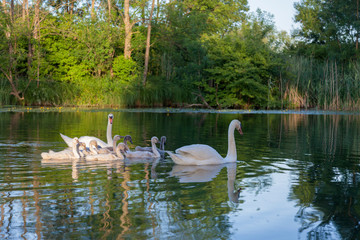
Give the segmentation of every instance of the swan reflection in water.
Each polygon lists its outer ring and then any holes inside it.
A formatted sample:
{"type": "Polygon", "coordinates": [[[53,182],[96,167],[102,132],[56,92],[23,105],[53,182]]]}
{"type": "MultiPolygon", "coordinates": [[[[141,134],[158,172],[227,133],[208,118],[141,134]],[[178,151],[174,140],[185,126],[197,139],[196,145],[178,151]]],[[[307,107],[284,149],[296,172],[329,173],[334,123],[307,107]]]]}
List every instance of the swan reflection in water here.
{"type": "MultiPolygon", "coordinates": [[[[213,165],[205,165],[195,166],[179,165],[175,164],[169,174],[172,177],[177,177],[180,183],[209,182],[213,180],[225,166],[227,169],[227,187],[229,200],[235,203],[239,203],[239,195],[242,188],[235,189],[236,171],[237,163],[225,163],[227,164],[213,165]]],[[[116,169],[117,173],[124,171],[124,167],[139,164],[151,164],[151,175],[152,180],[157,178],[156,168],[161,158],[155,159],[132,159],[134,160],[125,159],[125,161],[95,161],[73,160],[69,159],[68,161],[44,160],[40,161],[42,166],[58,168],[68,168],[70,164],[72,167],[72,177],[74,182],[77,182],[79,177],[79,169],[85,168],[93,169],[106,168],[108,177],[110,180],[112,177],[112,169],[116,169]]]]}
{"type": "Polygon", "coordinates": [[[235,190],[236,170],[236,162],[232,163],[229,163],[217,165],[201,165],[197,166],[191,165],[181,165],[175,164],[171,172],[170,171],[170,176],[178,178],[180,183],[203,182],[209,182],[213,180],[219,173],[223,167],[227,167],[227,173],[228,181],[227,179],[228,196],[230,201],[235,203],[239,203],[239,196],[241,188],[235,190]]]}
{"type": "Polygon", "coordinates": [[[68,169],[70,165],[72,169],[72,177],[74,182],[77,182],[79,177],[79,169],[98,169],[102,168],[107,170],[108,179],[112,178],[113,168],[118,173],[123,172],[125,167],[137,164],[151,164],[151,179],[157,179],[157,174],[155,169],[159,162],[161,158],[154,159],[139,159],[111,160],[102,160],[87,161],[83,159],[62,159],[58,160],[54,159],[49,160],[45,159],[40,160],[43,167],[48,167],[62,169],[68,169]]]}
{"type": "Polygon", "coordinates": [[[102,169],[106,169],[107,173],[108,179],[112,179],[113,169],[115,169],[116,173],[119,173],[124,171],[124,162],[121,160],[103,161],[99,160],[93,161],[87,161],[83,159],[71,159],[63,160],[65,159],[59,160],[50,160],[42,159],[40,164],[44,167],[47,167],[61,169],[69,169],[69,166],[71,166],[72,174],[72,178],[74,182],[78,182],[79,175],[79,171],[80,169],[84,170],[86,169],[93,170],[102,169]]]}
{"type": "Polygon", "coordinates": [[[139,164],[151,164],[151,178],[153,179],[157,179],[157,175],[156,168],[161,159],[161,157],[156,158],[152,159],[146,158],[135,158],[131,159],[125,158],[124,162],[125,166],[129,166],[139,164]]]}

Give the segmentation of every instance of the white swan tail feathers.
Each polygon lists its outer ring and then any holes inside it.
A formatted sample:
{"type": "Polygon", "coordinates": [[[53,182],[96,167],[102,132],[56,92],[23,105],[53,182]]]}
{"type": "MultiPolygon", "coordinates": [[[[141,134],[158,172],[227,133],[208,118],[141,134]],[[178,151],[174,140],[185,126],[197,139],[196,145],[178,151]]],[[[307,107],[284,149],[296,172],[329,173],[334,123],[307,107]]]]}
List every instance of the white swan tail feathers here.
{"type": "Polygon", "coordinates": [[[69,136],[63,135],[61,132],[60,135],[66,144],[70,147],[72,147],[72,144],[73,138],[67,137],[69,136]]]}
{"type": "Polygon", "coordinates": [[[46,159],[51,159],[50,154],[46,152],[42,152],[41,155],[42,159],[48,160],[46,159]]]}

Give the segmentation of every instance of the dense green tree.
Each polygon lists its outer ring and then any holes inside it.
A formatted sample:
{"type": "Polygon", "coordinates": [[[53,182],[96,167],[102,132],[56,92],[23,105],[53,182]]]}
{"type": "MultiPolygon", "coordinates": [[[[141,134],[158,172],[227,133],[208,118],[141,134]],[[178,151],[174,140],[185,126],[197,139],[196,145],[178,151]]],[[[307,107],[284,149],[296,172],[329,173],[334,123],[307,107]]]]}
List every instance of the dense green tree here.
{"type": "Polygon", "coordinates": [[[265,107],[271,97],[269,91],[269,85],[271,78],[275,79],[278,76],[273,76],[275,65],[276,67],[276,54],[271,53],[275,51],[270,46],[276,46],[271,43],[273,38],[274,30],[274,24],[271,20],[271,17],[259,11],[257,16],[253,16],[247,23],[243,23],[240,29],[228,33],[223,36],[215,36],[207,41],[209,56],[211,63],[207,69],[207,77],[202,80],[201,84],[206,94],[206,99],[210,105],[218,108],[239,107],[245,108],[256,107],[265,107]]]}
{"type": "Polygon", "coordinates": [[[358,49],[358,41],[360,29],[359,12],[359,4],[358,0],[333,0],[329,1],[319,0],[303,0],[294,4],[296,10],[295,21],[301,24],[299,31],[295,34],[301,39],[306,40],[305,44],[301,45],[300,49],[309,49],[311,55],[315,57],[324,59],[329,58],[335,58],[344,60],[353,58],[356,56],[358,49]]]}
{"type": "Polygon", "coordinates": [[[237,28],[245,18],[247,9],[247,1],[209,1],[190,0],[186,1],[172,1],[164,6],[164,12],[163,21],[159,23],[154,31],[158,34],[159,41],[153,46],[157,54],[157,59],[154,59],[152,68],[162,77],[167,81],[171,81],[175,84],[182,86],[187,91],[191,91],[196,95],[200,92],[194,89],[194,83],[201,81],[204,76],[204,70],[207,66],[209,61],[206,48],[204,43],[214,35],[224,34],[234,28],[237,28]]]}

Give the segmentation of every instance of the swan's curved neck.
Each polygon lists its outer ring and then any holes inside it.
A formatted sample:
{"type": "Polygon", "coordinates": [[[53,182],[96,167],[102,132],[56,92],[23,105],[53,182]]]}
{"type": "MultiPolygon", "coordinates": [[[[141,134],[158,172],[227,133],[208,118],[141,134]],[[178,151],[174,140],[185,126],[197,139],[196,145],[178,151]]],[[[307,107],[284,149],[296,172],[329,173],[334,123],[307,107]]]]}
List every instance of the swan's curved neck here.
{"type": "Polygon", "coordinates": [[[91,145],[90,148],[90,152],[94,154],[98,154],[99,153],[97,149],[97,145],[91,145]]]}
{"type": "Polygon", "coordinates": [[[159,153],[157,148],[155,142],[152,141],[152,151],[156,157],[160,157],[160,153],[159,153]]]}
{"type": "Polygon", "coordinates": [[[116,141],[113,140],[113,151],[116,152],[116,142],[118,141],[114,140],[116,141]]]}
{"type": "Polygon", "coordinates": [[[226,161],[224,162],[236,162],[237,158],[236,146],[235,141],[234,134],[235,126],[234,124],[230,124],[229,126],[228,133],[228,151],[226,156],[224,160],[226,161]]]}
{"type": "Polygon", "coordinates": [[[79,147],[79,143],[74,143],[72,148],[73,152],[75,158],[80,158],[79,147]]]}
{"type": "Polygon", "coordinates": [[[112,130],[112,124],[110,120],[111,119],[108,119],[107,132],[107,142],[109,146],[112,146],[113,145],[112,130]]]}
{"type": "Polygon", "coordinates": [[[120,150],[120,144],[119,146],[114,149],[116,149],[115,152],[117,156],[121,159],[124,159],[124,157],[120,150]]]}
{"type": "Polygon", "coordinates": [[[166,139],[162,137],[161,139],[160,146],[160,150],[165,150],[165,147],[164,147],[166,139]]]}

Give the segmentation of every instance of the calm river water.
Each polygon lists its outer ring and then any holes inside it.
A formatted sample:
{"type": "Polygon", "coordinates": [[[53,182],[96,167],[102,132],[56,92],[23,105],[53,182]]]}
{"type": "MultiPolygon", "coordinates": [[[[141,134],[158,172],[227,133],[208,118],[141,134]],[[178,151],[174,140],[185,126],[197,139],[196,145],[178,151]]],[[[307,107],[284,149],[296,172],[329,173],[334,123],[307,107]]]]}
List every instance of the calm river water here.
{"type": "Polygon", "coordinates": [[[278,239],[360,239],[360,116],[355,114],[305,114],[234,112],[229,113],[181,112],[166,110],[155,112],[108,110],[83,110],[65,111],[61,109],[49,111],[43,109],[31,110],[13,110],[6,109],[0,113],[0,239],[278,239]],[[168,156],[157,161],[136,161],[88,162],[84,160],[55,162],[41,161],[40,153],[50,149],[58,151],[67,147],[58,133],[62,133],[71,137],[89,135],[106,140],[107,117],[109,113],[114,113],[113,134],[131,135],[135,145],[149,145],[149,139],[153,136],[167,136],[166,150],[173,150],[186,144],[201,143],[213,146],[221,155],[226,155],[228,125],[232,119],[239,119],[242,123],[244,135],[235,134],[238,156],[237,163],[214,166],[177,166],[168,156]]]}

